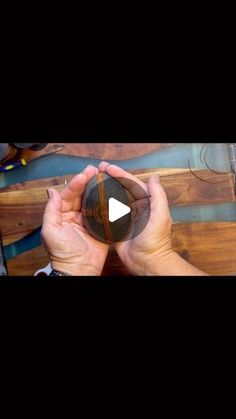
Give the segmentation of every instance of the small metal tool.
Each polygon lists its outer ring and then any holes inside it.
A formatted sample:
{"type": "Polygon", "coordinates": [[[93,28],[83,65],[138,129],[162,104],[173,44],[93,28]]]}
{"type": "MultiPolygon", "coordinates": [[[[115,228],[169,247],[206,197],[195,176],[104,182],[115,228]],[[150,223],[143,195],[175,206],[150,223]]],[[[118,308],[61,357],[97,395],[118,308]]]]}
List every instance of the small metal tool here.
{"type": "Polygon", "coordinates": [[[48,265],[41,269],[37,270],[34,274],[34,276],[49,276],[50,272],[51,274],[52,268],[52,267],[50,263],[48,265]]]}

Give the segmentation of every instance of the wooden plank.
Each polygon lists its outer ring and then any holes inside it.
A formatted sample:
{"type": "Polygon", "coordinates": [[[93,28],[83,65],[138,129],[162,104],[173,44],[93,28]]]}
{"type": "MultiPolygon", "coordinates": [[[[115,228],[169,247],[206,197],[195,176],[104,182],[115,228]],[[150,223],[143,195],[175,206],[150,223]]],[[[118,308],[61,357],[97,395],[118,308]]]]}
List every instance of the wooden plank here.
{"type": "MultiPolygon", "coordinates": [[[[9,244],[23,237],[42,224],[42,219],[45,206],[48,199],[46,190],[52,183],[58,191],[64,189],[64,184],[58,184],[59,180],[56,176],[55,178],[33,181],[29,182],[26,188],[13,191],[11,186],[9,192],[0,192],[0,223],[4,245],[9,244]],[[28,189],[29,185],[37,183],[38,187],[28,189]],[[43,188],[38,186],[43,184],[43,188]]],[[[208,171],[195,171],[196,174],[211,184],[201,181],[192,175],[189,171],[179,171],[174,174],[171,172],[163,174],[161,180],[163,186],[167,193],[168,200],[170,205],[178,205],[182,206],[198,204],[214,204],[235,201],[233,178],[232,173],[222,173],[221,175],[208,171]]],[[[151,174],[160,173],[160,169],[146,169],[131,171],[139,178],[146,182],[151,174]]],[[[75,175],[65,176],[68,180],[75,175]]]]}
{"type": "MultiPolygon", "coordinates": [[[[69,182],[76,174],[67,174],[62,176],[49,177],[45,178],[22,182],[0,188],[0,192],[7,192],[19,190],[25,190],[33,188],[42,187],[49,188],[47,187],[53,186],[60,185],[64,184],[65,178],[69,182]]],[[[190,173],[188,168],[155,168],[153,169],[143,169],[127,170],[127,171],[136,175],[141,179],[145,181],[150,176],[157,173],[161,176],[177,175],[175,174],[190,173]]],[[[197,169],[192,169],[192,171],[197,172],[197,169]]]]}
{"type": "MultiPolygon", "coordinates": [[[[200,180],[191,173],[188,168],[154,168],[150,169],[144,169],[126,170],[133,174],[143,181],[148,182],[149,177],[156,174],[160,174],[162,184],[167,193],[170,205],[182,205],[210,203],[230,202],[235,201],[234,184],[234,180],[232,172],[217,174],[208,170],[202,170],[194,169],[193,171],[196,176],[200,177],[203,181],[200,180]]],[[[39,194],[41,189],[46,189],[51,186],[59,186],[55,189],[61,190],[64,186],[65,179],[69,182],[76,174],[52,177],[19,183],[6,187],[0,188],[0,198],[2,192],[19,191],[25,191],[29,189],[39,188],[39,194]]]]}
{"type": "Polygon", "coordinates": [[[26,160],[32,158],[40,156],[47,155],[49,150],[54,146],[62,145],[64,149],[56,153],[62,155],[67,155],[84,157],[101,159],[118,160],[122,160],[129,159],[137,157],[160,150],[167,147],[174,145],[174,143],[104,143],[51,143],[46,146],[43,150],[36,151],[28,150],[23,150],[22,155],[26,160]]]}
{"type": "Polygon", "coordinates": [[[49,262],[48,254],[42,245],[29,251],[25,252],[18,256],[8,261],[7,262],[8,271],[9,275],[14,276],[33,276],[36,271],[46,266],[49,262]]]}
{"type": "Polygon", "coordinates": [[[205,223],[177,223],[173,225],[173,231],[172,238],[173,248],[185,259],[200,269],[211,274],[222,275],[236,273],[236,222],[210,222],[205,223]]]}
{"type": "MultiPolygon", "coordinates": [[[[234,178],[232,172],[217,174],[208,170],[194,170],[194,175],[187,169],[180,169],[180,172],[172,173],[171,171],[159,172],[161,176],[161,183],[167,194],[169,205],[178,205],[182,206],[199,204],[213,204],[227,202],[235,202],[234,183],[234,178]]],[[[144,182],[147,182],[150,176],[156,174],[161,169],[140,169],[130,171],[144,182]]]]}
{"type": "MultiPolygon", "coordinates": [[[[178,252],[182,257],[198,268],[210,274],[217,275],[226,275],[236,273],[236,222],[207,222],[205,223],[177,223],[173,225],[172,240],[174,250],[178,252]]],[[[47,254],[41,245],[33,250],[24,253],[7,262],[10,275],[31,275],[39,269],[47,265],[49,260],[47,254]]],[[[114,250],[111,250],[106,261],[103,273],[105,275],[110,275],[115,274],[124,276],[129,274],[121,262],[114,250]]]]}

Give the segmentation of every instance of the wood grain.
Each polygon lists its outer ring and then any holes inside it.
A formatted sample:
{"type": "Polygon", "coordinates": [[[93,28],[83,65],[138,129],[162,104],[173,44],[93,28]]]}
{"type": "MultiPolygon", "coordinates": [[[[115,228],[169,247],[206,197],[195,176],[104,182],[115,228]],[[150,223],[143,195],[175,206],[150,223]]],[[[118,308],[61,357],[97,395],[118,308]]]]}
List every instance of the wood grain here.
{"type": "Polygon", "coordinates": [[[173,248],[186,260],[195,266],[204,271],[211,274],[222,275],[236,273],[236,222],[212,222],[210,223],[177,223],[173,225],[173,231],[172,238],[173,248]]]}
{"type": "Polygon", "coordinates": [[[131,159],[137,157],[160,150],[167,147],[174,145],[174,143],[102,143],[53,143],[49,144],[42,150],[37,151],[27,150],[22,151],[22,158],[29,159],[40,156],[47,155],[49,149],[55,148],[59,146],[63,146],[63,150],[59,151],[57,154],[63,155],[67,155],[84,157],[101,159],[118,160],[122,160],[131,159]]]}
{"type": "MultiPolygon", "coordinates": [[[[172,240],[174,250],[178,252],[183,258],[191,263],[198,268],[212,275],[226,275],[236,273],[236,222],[207,222],[205,223],[179,223],[173,224],[172,240]]],[[[24,253],[7,262],[10,275],[32,275],[39,269],[47,265],[49,260],[47,254],[42,246],[24,253]]],[[[105,264],[103,273],[105,276],[114,274],[124,276],[129,274],[127,270],[122,264],[115,251],[111,249],[105,264]]]]}
{"type": "MultiPolygon", "coordinates": [[[[23,237],[42,224],[43,214],[48,197],[46,189],[52,185],[59,191],[64,188],[64,184],[59,183],[66,177],[57,177],[29,182],[22,188],[18,186],[16,192],[10,186],[9,191],[0,192],[0,223],[4,245],[10,244],[23,237]],[[32,185],[37,186],[32,189],[32,185]]],[[[162,184],[167,194],[168,200],[170,205],[184,206],[198,204],[214,204],[226,202],[235,202],[233,178],[232,173],[215,174],[209,171],[195,171],[200,177],[212,183],[206,183],[199,180],[185,169],[180,169],[179,171],[162,174],[161,179],[162,184]]],[[[145,182],[147,182],[151,174],[160,173],[160,169],[148,169],[130,171],[145,182]]],[[[66,175],[68,181],[75,175],[66,175]]]]}
{"type": "MultiPolygon", "coordinates": [[[[0,188],[0,192],[7,192],[19,190],[25,190],[33,188],[42,187],[49,188],[47,187],[53,186],[60,185],[64,184],[65,179],[68,183],[76,174],[65,174],[67,175],[50,177],[45,178],[22,182],[0,188]]],[[[144,169],[126,170],[129,172],[137,176],[144,181],[150,176],[157,173],[161,176],[177,175],[175,174],[190,173],[188,168],[155,168],[153,169],[144,169]]],[[[197,172],[197,169],[192,169],[192,171],[197,172]]]]}

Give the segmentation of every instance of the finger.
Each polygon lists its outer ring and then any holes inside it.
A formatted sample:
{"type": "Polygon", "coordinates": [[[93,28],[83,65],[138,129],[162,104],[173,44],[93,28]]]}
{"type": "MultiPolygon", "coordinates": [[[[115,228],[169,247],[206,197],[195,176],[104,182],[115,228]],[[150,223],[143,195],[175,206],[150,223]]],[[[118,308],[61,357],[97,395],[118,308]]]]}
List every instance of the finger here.
{"type": "Polygon", "coordinates": [[[51,226],[57,226],[61,225],[62,221],[62,202],[60,194],[56,189],[50,188],[48,191],[49,199],[47,204],[45,208],[43,220],[43,226],[46,229],[51,226]]]}
{"type": "Polygon", "coordinates": [[[69,211],[62,214],[62,223],[65,222],[73,222],[79,225],[83,225],[83,220],[82,213],[78,211],[69,211]]]}
{"type": "Polygon", "coordinates": [[[140,180],[135,176],[131,174],[119,167],[113,164],[110,164],[106,162],[101,162],[99,165],[99,170],[103,172],[105,172],[109,175],[115,178],[128,190],[129,190],[135,199],[141,199],[144,195],[143,191],[148,192],[148,189],[146,184],[140,180]]]}
{"type": "Polygon", "coordinates": [[[80,212],[76,212],[75,215],[76,213],[75,217],[75,221],[78,225],[83,226],[84,226],[83,217],[82,213],[80,212]]]}
{"type": "Polygon", "coordinates": [[[148,185],[150,198],[151,208],[151,214],[158,219],[171,218],[167,196],[165,191],[162,186],[160,182],[160,177],[158,174],[150,177],[148,185]]]}
{"type": "Polygon", "coordinates": [[[92,165],[88,165],[83,171],[84,175],[85,173],[87,177],[90,178],[94,176],[98,173],[98,168],[96,168],[96,167],[92,165]]]}
{"type": "Polygon", "coordinates": [[[99,166],[98,167],[101,172],[105,172],[106,170],[106,168],[110,163],[103,161],[99,164],[99,166]]]}
{"type": "Polygon", "coordinates": [[[90,165],[88,165],[84,170],[83,172],[77,175],[70,181],[66,187],[61,193],[62,199],[68,202],[69,201],[73,201],[81,192],[84,187],[89,180],[96,174],[98,170],[94,166],[90,165]]]}
{"type": "Polygon", "coordinates": [[[135,176],[129,173],[123,169],[113,164],[108,163],[103,161],[99,165],[99,169],[100,171],[108,173],[111,176],[116,177],[120,177],[125,179],[129,179],[137,183],[142,187],[146,186],[145,185],[144,183],[135,176]]]}
{"type": "Polygon", "coordinates": [[[81,197],[88,182],[97,174],[98,170],[97,168],[91,165],[88,165],[83,172],[75,176],[68,184],[65,189],[61,192],[61,196],[63,201],[63,211],[79,210],[81,205],[81,197]]]}

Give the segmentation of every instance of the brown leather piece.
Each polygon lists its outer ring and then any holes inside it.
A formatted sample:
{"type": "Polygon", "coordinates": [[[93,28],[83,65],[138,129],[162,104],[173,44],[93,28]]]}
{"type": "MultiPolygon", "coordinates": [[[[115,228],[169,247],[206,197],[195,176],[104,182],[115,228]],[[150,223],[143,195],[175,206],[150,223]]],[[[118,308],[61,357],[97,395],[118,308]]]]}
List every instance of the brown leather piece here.
{"type": "Polygon", "coordinates": [[[90,209],[81,208],[82,215],[85,216],[93,216],[94,215],[94,211],[90,209]]]}
{"type": "Polygon", "coordinates": [[[104,178],[103,180],[104,174],[100,172],[99,172],[96,177],[97,177],[98,187],[99,198],[100,208],[100,216],[102,219],[104,229],[104,233],[105,237],[107,243],[112,243],[111,231],[109,222],[109,218],[108,203],[106,197],[104,185],[104,178]]]}

